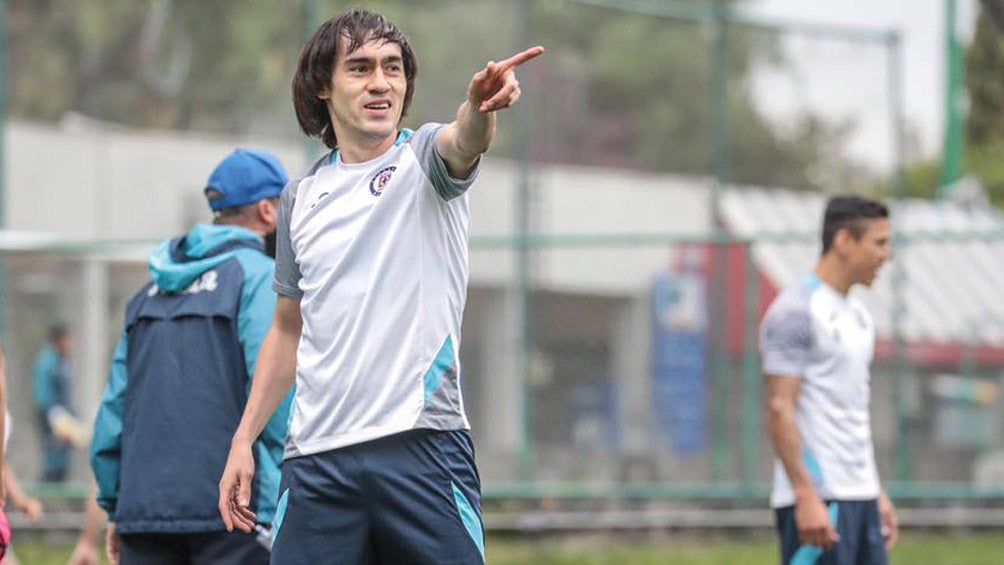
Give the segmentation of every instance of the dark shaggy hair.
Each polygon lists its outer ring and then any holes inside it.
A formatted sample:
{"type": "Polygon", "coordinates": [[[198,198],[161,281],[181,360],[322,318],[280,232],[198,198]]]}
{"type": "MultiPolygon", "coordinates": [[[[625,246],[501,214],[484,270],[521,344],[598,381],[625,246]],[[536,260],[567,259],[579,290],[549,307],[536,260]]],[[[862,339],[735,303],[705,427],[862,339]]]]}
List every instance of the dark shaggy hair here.
{"type": "Polygon", "coordinates": [[[828,202],[825,210],[822,234],[822,253],[826,254],[832,247],[837,232],[842,229],[847,229],[855,239],[859,239],[867,228],[867,221],[877,219],[889,217],[889,211],[886,205],[874,200],[856,196],[839,196],[831,198],[828,202]]]}
{"type": "Polygon", "coordinates": [[[337,140],[325,101],[317,97],[326,91],[330,88],[335,61],[340,53],[341,38],[348,39],[347,54],[352,52],[368,41],[386,42],[400,45],[407,85],[401,118],[406,115],[412,100],[417,72],[417,60],[408,40],[398,28],[382,15],[369,11],[356,9],[345,12],[323,23],[305,45],[300,54],[296,73],[292,82],[292,96],[295,110],[300,127],[306,135],[319,138],[331,149],[337,148],[337,140]]]}

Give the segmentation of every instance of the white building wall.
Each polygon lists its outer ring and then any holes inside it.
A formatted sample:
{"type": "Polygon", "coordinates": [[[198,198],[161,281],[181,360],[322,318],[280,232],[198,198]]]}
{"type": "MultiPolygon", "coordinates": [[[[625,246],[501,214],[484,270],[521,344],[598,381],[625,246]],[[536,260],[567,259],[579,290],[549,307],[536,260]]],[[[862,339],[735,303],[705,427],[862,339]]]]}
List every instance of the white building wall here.
{"type": "MultiPolygon", "coordinates": [[[[79,121],[64,127],[21,123],[8,123],[6,194],[8,229],[49,234],[68,241],[137,240],[148,242],[123,253],[141,266],[153,242],[186,230],[195,222],[211,219],[201,191],[209,174],[219,160],[237,146],[259,147],[275,152],[293,176],[313,160],[304,143],[189,135],[172,132],[133,131],[79,121]]],[[[691,179],[579,167],[549,167],[535,170],[532,176],[533,228],[536,234],[668,234],[693,235],[706,232],[711,224],[705,183],[691,179]]],[[[550,247],[532,250],[533,278],[539,290],[628,298],[618,319],[629,339],[617,340],[613,369],[624,372],[629,391],[621,410],[637,421],[629,426],[631,436],[646,417],[647,344],[636,339],[647,331],[647,318],[640,309],[654,273],[672,261],[665,241],[649,245],[550,247]]],[[[479,333],[478,367],[465,367],[465,373],[479,378],[477,408],[488,412],[471,419],[490,424],[479,435],[483,455],[498,462],[493,479],[511,478],[522,431],[522,419],[518,411],[520,381],[516,366],[518,326],[513,282],[516,253],[504,247],[475,247],[471,251],[471,287],[484,290],[488,301],[478,310],[483,316],[465,331],[479,333]]],[[[66,285],[56,303],[77,305],[59,312],[84,315],[85,321],[68,320],[83,335],[78,363],[82,383],[78,394],[85,416],[92,417],[98,393],[105,380],[112,343],[101,343],[118,335],[120,304],[109,304],[108,263],[96,262],[94,257],[75,256],[72,270],[81,274],[66,285]]],[[[471,230],[476,243],[483,236],[505,237],[513,235],[518,171],[516,164],[488,155],[471,194],[471,230]]],[[[27,369],[32,351],[17,351],[13,365],[27,369]]],[[[628,437],[635,448],[644,438],[628,437]]],[[[311,151],[319,154],[324,148],[314,144],[311,151]]],[[[27,400],[25,386],[18,393],[27,400]]]]}

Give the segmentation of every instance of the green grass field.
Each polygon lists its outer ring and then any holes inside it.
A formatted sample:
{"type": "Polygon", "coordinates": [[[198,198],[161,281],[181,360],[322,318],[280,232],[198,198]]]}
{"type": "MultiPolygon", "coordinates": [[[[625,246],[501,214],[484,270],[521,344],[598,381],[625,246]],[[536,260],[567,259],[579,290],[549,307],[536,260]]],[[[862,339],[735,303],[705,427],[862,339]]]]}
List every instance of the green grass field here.
{"type": "MultiPolygon", "coordinates": [[[[606,541],[527,542],[508,539],[493,539],[489,541],[489,564],[494,565],[667,565],[760,565],[776,563],[776,550],[772,540],[766,539],[742,543],[719,539],[684,539],[656,543],[625,543],[606,541]]],[[[1004,562],[1004,533],[997,535],[948,536],[944,535],[910,535],[905,537],[892,555],[894,565],[999,565],[1004,562]]],[[[22,565],[64,565],[71,552],[71,547],[50,547],[34,540],[15,543],[22,565]]]]}
{"type": "MultiPolygon", "coordinates": [[[[523,542],[496,542],[489,547],[491,565],[535,564],[554,565],[760,565],[777,563],[776,545],[771,539],[743,542],[736,542],[723,539],[687,539],[658,543],[658,545],[601,543],[542,545],[523,542]]],[[[976,535],[962,537],[909,535],[894,549],[891,562],[897,565],[999,565],[1004,563],[1004,534],[998,536],[976,535]]]]}

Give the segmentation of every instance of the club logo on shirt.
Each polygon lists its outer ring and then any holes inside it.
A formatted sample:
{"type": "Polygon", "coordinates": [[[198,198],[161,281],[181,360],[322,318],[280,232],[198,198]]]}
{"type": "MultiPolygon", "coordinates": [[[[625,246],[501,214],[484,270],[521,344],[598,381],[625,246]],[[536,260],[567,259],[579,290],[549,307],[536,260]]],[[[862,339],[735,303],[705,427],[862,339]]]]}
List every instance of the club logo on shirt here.
{"type": "Polygon", "coordinates": [[[371,180],[369,186],[370,192],[375,196],[380,196],[384,190],[389,184],[393,173],[396,169],[396,166],[389,166],[380,170],[371,180]]]}

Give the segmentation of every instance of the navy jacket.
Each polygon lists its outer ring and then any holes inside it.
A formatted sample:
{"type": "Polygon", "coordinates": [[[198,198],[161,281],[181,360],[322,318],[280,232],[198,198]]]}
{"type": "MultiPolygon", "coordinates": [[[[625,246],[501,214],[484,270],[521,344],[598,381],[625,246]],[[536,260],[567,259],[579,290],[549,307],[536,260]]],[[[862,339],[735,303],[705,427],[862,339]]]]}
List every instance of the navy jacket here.
{"type": "MultiPolygon", "coordinates": [[[[98,501],[121,533],[184,533],[218,531],[224,528],[217,506],[218,486],[232,439],[245,405],[259,348],[274,314],[276,297],[271,288],[275,263],[265,255],[261,237],[240,227],[199,225],[184,237],[165,242],[150,256],[151,281],[127,303],[124,331],[115,352],[111,373],[96,420],[91,463],[99,486],[98,501]]],[[[256,469],[251,504],[261,523],[271,524],[277,501],[280,465],[289,416],[291,394],[282,404],[254,445],[256,469]]]]}

